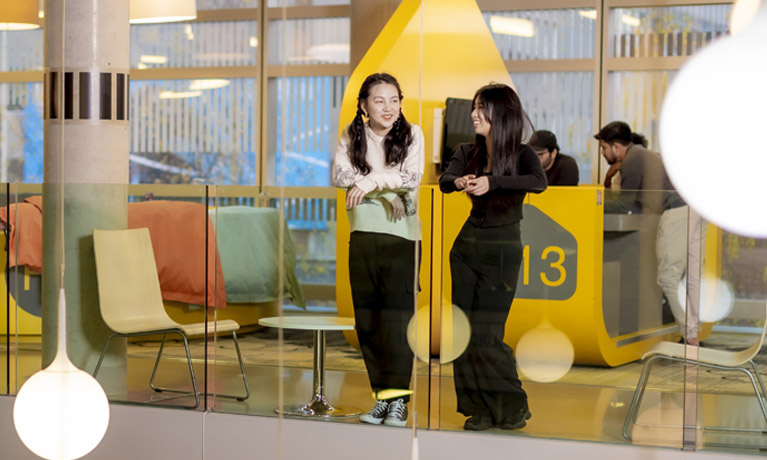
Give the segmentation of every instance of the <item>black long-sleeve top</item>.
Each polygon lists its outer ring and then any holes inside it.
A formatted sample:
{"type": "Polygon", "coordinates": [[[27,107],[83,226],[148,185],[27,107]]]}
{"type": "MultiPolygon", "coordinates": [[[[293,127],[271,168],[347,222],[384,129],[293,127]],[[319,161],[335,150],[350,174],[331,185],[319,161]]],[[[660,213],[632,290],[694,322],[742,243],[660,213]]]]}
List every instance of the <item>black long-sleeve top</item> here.
{"type": "Polygon", "coordinates": [[[480,196],[469,195],[472,201],[472,208],[469,219],[473,223],[481,227],[493,227],[505,225],[517,222],[522,219],[522,204],[527,192],[539,193],[545,190],[547,186],[547,180],[538,158],[532,148],[523,144],[520,149],[516,175],[494,175],[490,172],[483,172],[484,168],[479,165],[483,162],[472,161],[472,144],[460,144],[454,151],[449,166],[439,180],[440,190],[445,193],[450,193],[458,190],[454,183],[457,178],[470,174],[474,174],[478,177],[484,175],[488,176],[489,188],[488,192],[480,196]]]}

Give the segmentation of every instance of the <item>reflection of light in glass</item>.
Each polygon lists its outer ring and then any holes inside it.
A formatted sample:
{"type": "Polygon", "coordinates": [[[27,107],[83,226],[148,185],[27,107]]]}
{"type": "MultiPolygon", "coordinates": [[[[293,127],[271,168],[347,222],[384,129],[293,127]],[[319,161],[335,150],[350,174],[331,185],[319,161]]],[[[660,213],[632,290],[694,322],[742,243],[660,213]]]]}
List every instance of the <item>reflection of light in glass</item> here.
{"type": "MultiPolygon", "coordinates": [[[[445,304],[441,310],[440,351],[440,364],[450,363],[463,353],[468,345],[470,337],[470,327],[468,319],[462,310],[455,305],[445,304]]],[[[418,308],[417,316],[414,316],[408,324],[407,333],[408,344],[418,358],[425,362],[429,362],[430,354],[430,336],[429,332],[430,324],[430,310],[428,306],[418,308]],[[417,334],[416,331],[416,321],[417,323],[417,334]]]]}
{"type": "Polygon", "coordinates": [[[641,20],[639,18],[632,16],[624,14],[621,18],[622,22],[627,25],[637,27],[641,24],[641,20]]]}
{"type": "Polygon", "coordinates": [[[200,79],[198,80],[193,80],[189,86],[189,90],[194,91],[201,90],[214,89],[224,87],[230,84],[230,81],[226,79],[200,79]]]}
{"type": "Polygon", "coordinates": [[[751,21],[755,16],[761,0],[737,0],[734,5],[731,15],[730,22],[730,32],[732,35],[736,35],[742,31],[751,21]]]}
{"type": "MultiPolygon", "coordinates": [[[[702,278],[700,293],[700,304],[699,317],[702,322],[715,322],[727,317],[732,309],[734,301],[733,293],[729,284],[713,276],[707,275],[702,278]]],[[[686,287],[687,283],[686,276],[681,280],[677,293],[679,301],[684,310],[686,308],[686,287]]]]}
{"type": "Polygon", "coordinates": [[[490,27],[492,32],[497,34],[510,35],[524,37],[533,37],[535,34],[535,29],[533,23],[529,20],[525,19],[492,15],[490,18],[490,27]]]}
{"type": "Polygon", "coordinates": [[[189,24],[185,25],[184,31],[185,35],[188,40],[194,40],[194,35],[191,24],[190,26],[189,24]]]}
{"type": "Polygon", "coordinates": [[[594,9],[590,10],[579,11],[579,15],[583,17],[588,18],[594,20],[596,20],[597,16],[597,11],[594,9]]]}
{"type": "Polygon", "coordinates": [[[528,378],[537,382],[554,382],[568,373],[574,361],[574,349],[568,337],[561,331],[552,327],[545,319],[539,326],[526,332],[520,339],[516,347],[516,358],[519,369],[528,378]]]}
{"type": "Polygon", "coordinates": [[[306,56],[299,56],[288,58],[288,61],[296,62],[301,61],[316,61],[334,63],[341,63],[348,62],[350,49],[349,43],[328,43],[330,44],[315,45],[308,48],[306,56]]]}
{"type": "Polygon", "coordinates": [[[251,36],[249,39],[249,46],[253,48],[257,47],[258,45],[258,38],[254,36],[251,36]]]}
{"type": "Polygon", "coordinates": [[[138,62],[137,67],[137,69],[141,70],[148,69],[149,67],[148,65],[142,62],[138,62]]]}
{"type": "Polygon", "coordinates": [[[139,61],[148,64],[165,64],[168,60],[168,56],[158,55],[141,55],[139,61]]]}
{"type": "Polygon", "coordinates": [[[109,404],[103,388],[91,375],[75,367],[68,357],[66,343],[66,311],[64,289],[59,290],[58,349],[53,362],[45,369],[36,373],[26,381],[19,391],[14,404],[13,417],[15,426],[20,439],[33,452],[43,458],[54,460],[68,460],[80,458],[90,452],[101,442],[109,423],[109,404]]]}
{"type": "Polygon", "coordinates": [[[765,131],[764,110],[767,105],[767,88],[764,77],[767,73],[767,60],[754,56],[764,56],[767,39],[767,4],[763,1],[754,19],[737,35],[718,38],[687,60],[670,85],[665,97],[660,118],[660,137],[662,158],[670,179],[679,193],[706,220],[739,235],[761,238],[767,237],[767,213],[753,211],[760,207],[765,188],[764,173],[767,168],[767,158],[762,147],[755,147],[749,135],[733,135],[733,133],[757,133],[765,131]],[[738,161],[732,164],[721,161],[722,152],[737,152],[738,161]],[[737,190],[743,198],[733,204],[732,197],[720,190],[737,190]],[[712,187],[711,177],[717,177],[717,187],[712,187]],[[689,167],[695,163],[694,171],[689,167]]]}
{"type": "Polygon", "coordinates": [[[226,61],[246,61],[250,59],[249,55],[245,53],[201,53],[193,55],[193,60],[203,60],[226,61]]]}
{"type": "Polygon", "coordinates": [[[202,91],[196,91],[177,92],[171,91],[164,91],[160,92],[159,97],[161,99],[174,99],[191,98],[198,97],[202,95],[202,91]]]}

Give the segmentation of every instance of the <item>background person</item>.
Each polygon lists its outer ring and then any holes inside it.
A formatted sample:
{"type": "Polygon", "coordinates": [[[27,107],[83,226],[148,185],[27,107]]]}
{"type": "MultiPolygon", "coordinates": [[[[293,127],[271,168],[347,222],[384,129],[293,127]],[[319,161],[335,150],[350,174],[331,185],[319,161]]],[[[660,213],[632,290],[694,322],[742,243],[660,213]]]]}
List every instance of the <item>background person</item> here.
{"type": "Polygon", "coordinates": [[[533,149],[537,155],[545,172],[549,186],[573,186],[578,185],[579,179],[579,171],[576,160],[572,157],[561,153],[556,137],[551,131],[543,130],[537,130],[533,135],[528,143],[533,149]]]}
{"type": "MultiPolygon", "coordinates": [[[[606,189],[615,190],[620,190],[620,172],[621,162],[619,161],[610,166],[605,176],[604,184],[603,184],[606,189]]],[[[648,142],[644,135],[634,132],[632,134],[632,143],[640,145],[647,149],[648,146],[648,142]]]]}
{"type": "Polygon", "coordinates": [[[440,189],[446,193],[464,190],[473,203],[470,215],[453,244],[450,254],[450,264],[452,280],[452,302],[463,310],[470,322],[471,336],[467,349],[453,362],[454,380],[459,412],[469,417],[464,424],[465,430],[485,430],[495,426],[505,429],[523,428],[531,415],[526,394],[518,377],[512,349],[503,342],[505,326],[516,289],[523,249],[520,236],[523,200],[528,191],[541,192],[547,187],[546,176],[533,149],[522,143],[524,131],[530,123],[514,90],[505,84],[491,84],[478,89],[473,100],[472,119],[476,135],[474,144],[463,144],[456,148],[446,172],[439,178],[440,189]]]}
{"type": "Polygon", "coordinates": [[[401,111],[402,92],[396,79],[387,73],[375,73],[366,78],[359,91],[356,116],[343,132],[336,153],[334,167],[334,186],[347,190],[346,205],[351,231],[349,247],[349,270],[356,329],[372,389],[376,395],[385,390],[399,390],[400,396],[386,399],[377,397],[374,407],[359,419],[366,423],[406,426],[408,394],[414,355],[407,344],[406,334],[407,324],[414,311],[415,279],[420,263],[420,226],[415,207],[417,190],[423,174],[424,162],[424,144],[422,130],[416,125],[408,123],[401,111]]]}
{"type": "Polygon", "coordinates": [[[689,344],[698,345],[699,318],[694,314],[686,321],[685,309],[679,301],[677,291],[687,267],[687,234],[689,209],[673,187],[667,175],[659,154],[649,150],[640,144],[634,143],[634,137],[629,125],[621,121],[614,121],[604,126],[594,137],[599,140],[602,153],[609,164],[620,163],[621,189],[616,199],[605,200],[605,212],[648,212],[660,214],[660,218],[656,235],[657,282],[666,298],[681,334],[689,344]]]}

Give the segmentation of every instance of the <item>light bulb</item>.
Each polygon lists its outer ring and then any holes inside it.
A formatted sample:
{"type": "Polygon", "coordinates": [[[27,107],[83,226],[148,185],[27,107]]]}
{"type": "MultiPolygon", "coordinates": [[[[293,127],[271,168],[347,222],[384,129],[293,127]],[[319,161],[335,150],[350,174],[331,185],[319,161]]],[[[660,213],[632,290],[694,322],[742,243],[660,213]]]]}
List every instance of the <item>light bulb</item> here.
{"type": "Polygon", "coordinates": [[[48,460],[71,460],[79,458],[87,454],[99,444],[105,433],[109,422],[109,406],[107,397],[101,385],[89,374],[75,367],[67,356],[66,345],[66,310],[64,290],[60,289],[59,296],[58,329],[59,333],[57,354],[52,363],[45,369],[36,373],[26,381],[19,391],[15,399],[13,415],[15,427],[21,441],[35,454],[48,460]]]}
{"type": "Polygon", "coordinates": [[[767,146],[759,140],[767,125],[767,86],[764,79],[767,74],[767,60],[763,58],[767,48],[767,1],[763,1],[754,20],[738,35],[719,39],[705,48],[686,63],[673,81],[666,95],[660,116],[660,142],[663,161],[670,178],[680,195],[707,220],[733,233],[755,237],[767,237],[767,213],[762,212],[764,195],[767,190],[764,173],[767,169],[767,146]]]}
{"type": "Polygon", "coordinates": [[[87,454],[99,444],[105,433],[109,422],[109,408],[107,398],[100,384],[89,374],[76,368],[70,362],[71,368],[51,370],[48,368],[35,374],[27,380],[17,394],[13,414],[15,427],[22,442],[35,454],[46,459],[64,460],[77,459],[87,454]]]}

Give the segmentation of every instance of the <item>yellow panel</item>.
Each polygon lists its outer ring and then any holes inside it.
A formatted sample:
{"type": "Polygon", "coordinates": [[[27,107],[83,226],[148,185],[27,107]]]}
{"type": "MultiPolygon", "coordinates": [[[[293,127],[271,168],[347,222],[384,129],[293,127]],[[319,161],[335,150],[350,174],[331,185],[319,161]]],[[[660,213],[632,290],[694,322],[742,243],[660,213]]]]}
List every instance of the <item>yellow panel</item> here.
{"type": "MultiPolygon", "coordinates": [[[[10,335],[41,335],[41,318],[27,312],[19,306],[13,296],[9,296],[10,303],[8,323],[10,326],[10,335]]],[[[31,273],[25,269],[23,279],[19,288],[29,290],[31,286],[29,281],[31,276],[41,276],[31,273]]],[[[0,335],[6,335],[6,316],[4,311],[0,316],[0,335]]],[[[8,284],[6,280],[6,270],[2,270],[0,274],[0,286],[3,292],[7,288],[8,284]]],[[[0,248],[0,260],[5,261],[7,256],[5,249],[0,248]]]]}

